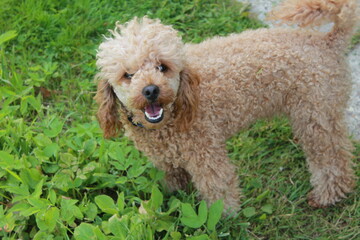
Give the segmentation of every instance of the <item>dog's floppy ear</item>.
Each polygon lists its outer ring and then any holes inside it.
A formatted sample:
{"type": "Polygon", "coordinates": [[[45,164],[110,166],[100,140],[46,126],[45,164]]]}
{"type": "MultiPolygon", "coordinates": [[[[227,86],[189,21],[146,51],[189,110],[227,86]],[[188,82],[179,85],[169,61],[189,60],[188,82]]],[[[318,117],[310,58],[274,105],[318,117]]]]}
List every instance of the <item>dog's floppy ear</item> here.
{"type": "Polygon", "coordinates": [[[100,127],[103,129],[105,138],[108,138],[116,136],[122,127],[122,125],[119,119],[119,107],[117,102],[117,98],[113,90],[111,85],[109,84],[107,80],[103,80],[101,79],[98,84],[97,91],[95,99],[99,106],[97,113],[97,118],[100,124],[100,127]]]}
{"type": "Polygon", "coordinates": [[[181,71],[180,76],[180,85],[175,103],[175,114],[176,112],[175,123],[180,131],[186,131],[189,127],[193,121],[196,115],[199,99],[198,84],[199,86],[199,77],[189,67],[185,67],[183,71],[181,71]]]}

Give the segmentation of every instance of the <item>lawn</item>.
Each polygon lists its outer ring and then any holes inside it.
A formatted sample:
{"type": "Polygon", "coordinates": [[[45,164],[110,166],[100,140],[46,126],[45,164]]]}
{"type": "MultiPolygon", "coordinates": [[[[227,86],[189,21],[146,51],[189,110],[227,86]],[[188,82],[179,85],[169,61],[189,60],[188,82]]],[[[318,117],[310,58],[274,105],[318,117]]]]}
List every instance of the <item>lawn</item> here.
{"type": "MultiPolygon", "coordinates": [[[[186,42],[198,42],[208,37],[227,34],[263,26],[260,22],[249,18],[248,8],[232,0],[216,1],[173,1],[141,0],[137,1],[83,0],[76,1],[58,0],[1,0],[0,8],[0,239],[132,239],[136,240],[163,239],[360,239],[360,200],[359,187],[345,200],[333,207],[325,209],[313,209],[306,203],[306,194],[311,188],[304,155],[292,136],[287,120],[282,118],[269,121],[260,121],[253,125],[250,130],[242,132],[228,141],[229,156],[239,168],[240,185],[243,190],[242,209],[238,214],[220,219],[222,204],[221,200],[209,206],[198,200],[196,190],[190,186],[188,192],[167,193],[162,186],[163,172],[156,170],[143,154],[137,151],[128,139],[121,137],[105,140],[95,118],[96,106],[93,99],[96,89],[94,78],[97,71],[95,64],[96,49],[116,21],[125,22],[136,16],[147,15],[152,18],[160,18],[164,23],[174,25],[186,42]]],[[[360,144],[354,142],[356,147],[354,161],[359,162],[360,144]]],[[[355,171],[360,177],[360,166],[355,166],[355,171]]]]}

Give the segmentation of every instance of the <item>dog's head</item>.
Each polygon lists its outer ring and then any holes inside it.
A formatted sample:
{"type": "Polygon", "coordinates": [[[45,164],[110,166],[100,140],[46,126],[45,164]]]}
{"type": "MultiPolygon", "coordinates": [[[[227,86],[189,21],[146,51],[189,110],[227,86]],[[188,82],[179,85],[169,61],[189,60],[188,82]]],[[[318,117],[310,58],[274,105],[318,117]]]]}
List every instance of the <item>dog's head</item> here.
{"type": "Polygon", "coordinates": [[[176,127],[180,130],[185,130],[189,126],[195,115],[198,98],[197,88],[199,81],[184,61],[183,44],[176,31],[172,27],[161,24],[159,20],[153,20],[145,17],[140,20],[136,18],[124,25],[116,24],[116,29],[112,33],[112,38],[108,38],[100,45],[97,56],[97,62],[100,72],[97,76],[99,80],[97,93],[95,97],[99,105],[98,119],[106,137],[115,136],[121,128],[121,123],[119,119],[119,114],[123,114],[134,123],[149,129],[158,129],[165,125],[170,119],[174,120],[176,127]]]}

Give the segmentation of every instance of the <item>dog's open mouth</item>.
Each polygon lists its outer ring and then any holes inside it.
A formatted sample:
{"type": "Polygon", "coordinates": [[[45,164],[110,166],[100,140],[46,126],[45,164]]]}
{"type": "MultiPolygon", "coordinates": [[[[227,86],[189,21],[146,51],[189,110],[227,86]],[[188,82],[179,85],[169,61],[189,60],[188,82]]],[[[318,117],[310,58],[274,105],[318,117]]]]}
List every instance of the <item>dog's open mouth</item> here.
{"type": "Polygon", "coordinates": [[[164,111],[160,104],[156,103],[152,103],[148,105],[147,105],[144,110],[145,118],[148,122],[153,123],[157,123],[161,121],[162,121],[164,115],[164,111]]]}

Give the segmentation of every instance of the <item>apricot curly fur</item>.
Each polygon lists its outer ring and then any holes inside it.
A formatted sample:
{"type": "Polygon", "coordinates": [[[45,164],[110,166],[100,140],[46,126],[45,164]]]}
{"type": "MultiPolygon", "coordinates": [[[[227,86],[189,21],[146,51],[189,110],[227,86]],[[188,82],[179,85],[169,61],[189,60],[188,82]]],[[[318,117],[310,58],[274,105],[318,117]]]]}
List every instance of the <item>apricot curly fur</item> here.
{"type": "Polygon", "coordinates": [[[196,116],[197,108],[199,100],[198,88],[199,82],[199,78],[193,72],[188,70],[190,68],[185,68],[180,74],[180,78],[182,79],[179,90],[177,98],[175,102],[175,124],[179,129],[181,131],[186,131],[190,126],[194,120],[196,116]]]}
{"type": "Polygon", "coordinates": [[[134,20],[122,25],[117,23],[112,35],[99,46],[96,63],[100,69],[98,91],[95,97],[99,105],[98,119],[106,137],[115,136],[123,127],[125,136],[133,140],[136,147],[145,153],[155,166],[165,171],[169,189],[174,190],[185,187],[188,181],[192,181],[202,197],[210,203],[223,198],[226,209],[238,210],[240,203],[240,192],[237,174],[227,155],[226,140],[258,119],[271,117],[281,114],[286,115],[290,120],[294,134],[305,153],[311,177],[310,182],[314,188],[308,195],[309,205],[316,207],[325,207],[336,203],[354,188],[356,178],[352,167],[352,144],[348,137],[343,117],[351,86],[351,81],[345,57],[345,51],[356,23],[356,0],[287,0],[271,13],[271,18],[299,26],[318,25],[327,21],[334,21],[332,31],[326,33],[300,28],[296,29],[280,28],[251,30],[225,37],[215,37],[198,44],[184,44],[173,27],[161,24],[160,20],[152,20],[146,17],[134,20]],[[159,90],[157,98],[150,100],[142,92],[149,85],[156,85],[159,90]],[[163,119],[155,123],[146,117],[150,110],[157,120],[162,113],[163,119]]]}
{"type": "Polygon", "coordinates": [[[119,130],[123,127],[119,119],[118,114],[118,104],[117,99],[112,89],[112,88],[108,82],[104,80],[100,80],[98,84],[98,89],[96,94],[95,99],[99,105],[99,108],[97,114],[97,118],[100,124],[100,127],[103,129],[105,138],[109,138],[117,135],[119,130]]]}

